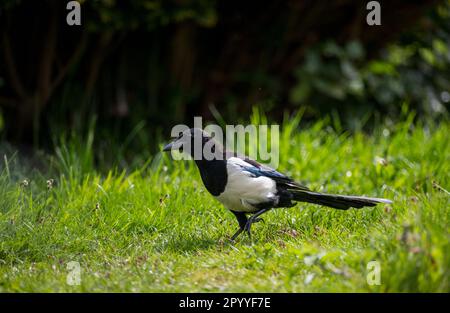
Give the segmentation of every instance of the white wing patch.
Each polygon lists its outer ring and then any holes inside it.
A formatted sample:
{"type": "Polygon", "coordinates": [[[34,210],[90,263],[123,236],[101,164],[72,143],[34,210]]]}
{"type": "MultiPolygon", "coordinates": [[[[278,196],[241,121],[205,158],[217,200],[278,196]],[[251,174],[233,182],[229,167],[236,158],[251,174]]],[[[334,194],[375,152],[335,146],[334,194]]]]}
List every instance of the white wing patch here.
{"type": "Polygon", "coordinates": [[[255,177],[250,173],[242,169],[243,168],[240,166],[251,167],[254,166],[238,158],[232,157],[227,160],[227,170],[228,178],[226,187],[223,193],[216,197],[221,202],[230,210],[242,212],[253,212],[257,209],[254,205],[275,200],[276,200],[276,184],[272,179],[263,176],[255,177]]]}

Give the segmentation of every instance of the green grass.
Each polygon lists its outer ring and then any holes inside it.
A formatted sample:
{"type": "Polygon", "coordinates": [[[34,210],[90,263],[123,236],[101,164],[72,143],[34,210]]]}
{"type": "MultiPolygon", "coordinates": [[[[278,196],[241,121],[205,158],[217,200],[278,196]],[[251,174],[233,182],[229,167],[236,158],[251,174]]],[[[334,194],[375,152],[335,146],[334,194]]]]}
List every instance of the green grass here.
{"type": "Polygon", "coordinates": [[[315,190],[346,194],[357,194],[390,198],[394,205],[357,210],[341,211],[308,204],[299,204],[294,208],[274,210],[264,215],[265,222],[253,225],[253,239],[243,236],[233,245],[226,239],[237,230],[237,224],[233,215],[207,193],[193,164],[187,161],[172,162],[169,156],[158,154],[139,169],[127,172],[113,171],[103,175],[91,168],[90,141],[83,152],[67,144],[59,148],[54,157],[42,156],[42,161],[50,170],[35,170],[29,163],[9,154],[2,156],[0,183],[0,292],[138,292],[142,291],[183,292],[348,292],[450,292],[450,286],[450,209],[450,166],[449,123],[445,122],[431,128],[411,124],[409,120],[403,123],[378,127],[369,135],[362,132],[336,134],[325,120],[304,128],[297,117],[281,126],[280,170],[315,190]],[[71,286],[66,283],[69,261],[78,261],[81,266],[81,286],[71,286]],[[370,286],[367,282],[367,264],[371,261],[378,261],[381,267],[381,284],[370,286]],[[56,180],[51,190],[45,182],[51,178],[56,180]],[[29,178],[29,186],[23,187],[20,181],[29,178]]]}

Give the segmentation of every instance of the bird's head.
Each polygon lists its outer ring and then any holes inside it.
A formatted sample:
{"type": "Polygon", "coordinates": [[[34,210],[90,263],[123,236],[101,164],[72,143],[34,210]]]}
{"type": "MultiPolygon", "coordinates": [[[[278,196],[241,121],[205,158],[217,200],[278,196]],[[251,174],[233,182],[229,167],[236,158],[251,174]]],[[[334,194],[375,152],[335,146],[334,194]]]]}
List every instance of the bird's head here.
{"type": "Polygon", "coordinates": [[[210,159],[210,156],[205,155],[209,152],[214,153],[219,151],[219,144],[206,132],[199,128],[192,128],[184,131],[176,138],[171,142],[165,146],[164,145],[163,151],[167,152],[170,151],[176,151],[185,152],[189,154],[196,159],[204,159],[202,158],[210,159]]]}

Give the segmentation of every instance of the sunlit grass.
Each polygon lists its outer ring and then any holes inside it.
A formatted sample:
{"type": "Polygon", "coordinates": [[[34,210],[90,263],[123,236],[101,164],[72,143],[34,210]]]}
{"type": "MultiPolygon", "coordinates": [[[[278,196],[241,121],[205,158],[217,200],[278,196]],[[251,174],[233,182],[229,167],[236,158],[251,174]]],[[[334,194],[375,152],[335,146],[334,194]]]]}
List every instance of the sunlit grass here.
{"type": "Polygon", "coordinates": [[[206,291],[325,292],[348,291],[377,292],[450,291],[450,212],[450,165],[449,124],[444,122],[432,129],[413,125],[408,121],[390,126],[379,126],[371,133],[336,133],[325,120],[305,128],[296,117],[281,125],[280,170],[318,191],[383,197],[393,199],[394,205],[357,210],[341,211],[300,203],[295,208],[275,210],[264,215],[265,223],[254,224],[252,241],[243,235],[234,245],[226,240],[238,228],[234,216],[207,193],[193,164],[186,161],[172,162],[168,155],[157,154],[140,169],[127,172],[112,170],[104,176],[90,167],[91,141],[85,147],[61,146],[54,157],[42,159],[52,170],[47,171],[37,170],[10,155],[2,155],[0,182],[0,291],[120,291],[206,291]],[[81,286],[71,286],[66,283],[69,261],[78,261],[81,266],[81,286]],[[371,261],[379,261],[381,266],[381,284],[370,286],[367,282],[367,264],[371,261]]]}

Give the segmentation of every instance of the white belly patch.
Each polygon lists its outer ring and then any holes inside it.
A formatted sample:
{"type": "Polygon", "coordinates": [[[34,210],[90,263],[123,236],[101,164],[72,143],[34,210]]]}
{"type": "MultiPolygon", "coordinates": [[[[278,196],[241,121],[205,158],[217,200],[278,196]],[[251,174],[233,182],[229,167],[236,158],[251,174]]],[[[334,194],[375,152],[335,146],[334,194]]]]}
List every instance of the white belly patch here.
{"type": "Polygon", "coordinates": [[[239,158],[229,158],[227,165],[227,171],[228,175],[226,188],[220,195],[216,197],[227,208],[234,211],[243,212],[253,212],[257,210],[256,205],[267,202],[273,201],[277,199],[276,192],[276,184],[272,179],[263,176],[255,177],[250,173],[243,170],[240,165],[247,166],[252,166],[239,158]]]}

